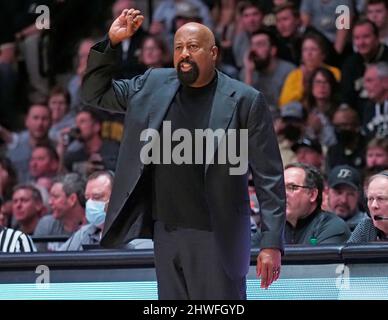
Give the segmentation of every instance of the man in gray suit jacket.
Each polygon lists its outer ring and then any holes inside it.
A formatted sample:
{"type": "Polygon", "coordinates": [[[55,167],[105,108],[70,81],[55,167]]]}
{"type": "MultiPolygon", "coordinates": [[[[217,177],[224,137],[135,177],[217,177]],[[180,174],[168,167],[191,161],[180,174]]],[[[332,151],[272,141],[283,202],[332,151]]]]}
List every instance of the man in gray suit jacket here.
{"type": "Polygon", "coordinates": [[[261,287],[266,288],[279,277],[285,218],[285,195],[282,163],[270,115],[262,94],[240,82],[231,79],[215,69],[218,49],[215,44],[213,33],[206,27],[197,23],[189,23],[177,30],[174,41],[174,69],[150,69],[145,74],[131,79],[112,81],[115,53],[115,47],[123,40],[132,36],[145,19],[137,9],[126,10],[112,23],[108,39],[97,44],[91,50],[82,89],[83,98],[87,103],[113,111],[126,113],[125,128],[118,160],[112,195],[110,201],[101,244],[106,247],[119,247],[134,238],[152,237],[154,241],[155,262],[159,299],[246,299],[246,278],[250,257],[250,213],[248,189],[248,170],[234,174],[235,164],[230,157],[224,162],[220,161],[223,140],[228,140],[228,153],[239,148],[241,156],[245,154],[254,180],[261,208],[262,226],[261,250],[257,260],[257,273],[261,278],[261,287]],[[202,136],[202,140],[190,139],[201,129],[205,132],[222,132],[217,144],[209,143],[208,135],[202,136]],[[163,146],[163,159],[157,158],[160,144],[163,146]],[[195,163],[185,156],[194,150],[195,163]],[[240,140],[229,137],[240,133],[240,140]],[[179,161],[183,150],[185,161],[179,161]],[[241,137],[246,132],[246,145],[241,137]],[[151,151],[152,157],[144,150],[151,151]]]}

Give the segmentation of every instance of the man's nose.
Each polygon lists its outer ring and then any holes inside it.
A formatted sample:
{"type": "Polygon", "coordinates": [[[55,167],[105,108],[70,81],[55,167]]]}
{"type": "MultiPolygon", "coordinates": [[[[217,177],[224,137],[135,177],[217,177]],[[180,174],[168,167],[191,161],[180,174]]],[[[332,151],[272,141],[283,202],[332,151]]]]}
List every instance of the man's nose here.
{"type": "Polygon", "coordinates": [[[182,50],[181,54],[181,58],[183,59],[188,58],[190,54],[188,48],[186,47],[185,46],[182,50]]]}
{"type": "Polygon", "coordinates": [[[376,199],[373,199],[373,200],[371,204],[371,208],[377,209],[378,207],[378,203],[376,199]]]}
{"type": "Polygon", "coordinates": [[[345,194],[341,194],[339,197],[339,202],[342,204],[347,203],[347,195],[345,194]]]}

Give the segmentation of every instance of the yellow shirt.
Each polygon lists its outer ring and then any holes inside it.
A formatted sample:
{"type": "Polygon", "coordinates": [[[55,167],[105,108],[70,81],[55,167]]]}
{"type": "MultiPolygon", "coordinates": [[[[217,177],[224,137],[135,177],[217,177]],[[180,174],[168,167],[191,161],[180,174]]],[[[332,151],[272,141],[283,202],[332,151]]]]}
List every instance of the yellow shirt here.
{"type": "MultiPolygon", "coordinates": [[[[281,107],[286,104],[293,101],[301,101],[303,97],[304,92],[303,81],[303,74],[301,68],[297,68],[289,73],[286,79],[282,89],[279,99],[279,106],[281,107]]],[[[340,81],[341,73],[339,69],[335,67],[327,65],[323,65],[332,72],[335,77],[337,81],[340,81]]]]}

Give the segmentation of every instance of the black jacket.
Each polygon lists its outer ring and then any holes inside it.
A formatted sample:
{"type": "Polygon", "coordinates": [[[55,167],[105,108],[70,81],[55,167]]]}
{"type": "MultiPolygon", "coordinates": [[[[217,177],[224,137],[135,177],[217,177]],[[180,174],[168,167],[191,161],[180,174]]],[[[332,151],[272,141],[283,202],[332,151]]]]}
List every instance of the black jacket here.
{"type": "MultiPolygon", "coordinates": [[[[115,53],[107,40],[94,46],[90,53],[87,70],[82,87],[82,95],[85,101],[91,104],[114,111],[126,113],[124,134],[121,144],[112,195],[110,201],[101,244],[107,247],[116,247],[126,243],[131,239],[141,237],[152,237],[151,198],[151,172],[140,158],[140,151],[146,142],[140,141],[140,134],[145,129],[159,130],[166,113],[180,85],[175,69],[150,69],[144,75],[128,80],[111,81],[114,67],[115,53]]],[[[262,212],[262,231],[261,248],[283,248],[283,236],[285,217],[285,194],[283,172],[283,167],[270,113],[260,92],[217,71],[218,80],[208,127],[214,131],[218,129],[248,129],[248,158],[262,212]]],[[[204,166],[206,200],[211,217],[212,226],[224,268],[232,278],[245,276],[248,270],[250,257],[250,202],[248,192],[248,174],[240,175],[229,175],[230,164],[223,165],[213,164],[204,166]]]]}

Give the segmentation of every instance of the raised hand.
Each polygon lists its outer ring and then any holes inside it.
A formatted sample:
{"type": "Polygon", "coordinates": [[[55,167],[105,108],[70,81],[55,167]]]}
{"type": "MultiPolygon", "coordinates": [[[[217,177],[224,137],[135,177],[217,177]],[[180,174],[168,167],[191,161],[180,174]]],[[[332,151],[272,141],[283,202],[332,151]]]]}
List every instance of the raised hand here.
{"type": "Polygon", "coordinates": [[[109,38],[113,46],[117,45],[124,40],[129,38],[137,31],[144,21],[144,17],[139,10],[137,10],[133,9],[124,9],[120,16],[113,22],[110,28],[109,33],[109,38]]]}

